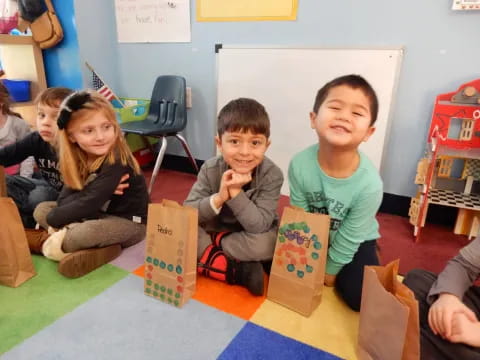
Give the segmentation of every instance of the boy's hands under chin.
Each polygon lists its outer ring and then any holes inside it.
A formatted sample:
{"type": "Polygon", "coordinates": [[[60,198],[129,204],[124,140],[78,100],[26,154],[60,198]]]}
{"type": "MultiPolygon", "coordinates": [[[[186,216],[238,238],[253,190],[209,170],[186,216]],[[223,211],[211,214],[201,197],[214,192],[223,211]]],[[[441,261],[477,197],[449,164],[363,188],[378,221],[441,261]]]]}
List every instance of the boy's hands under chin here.
{"type": "Polygon", "coordinates": [[[252,177],[250,172],[245,174],[236,172],[235,171],[230,169],[225,173],[230,172],[228,177],[227,180],[227,185],[230,198],[231,199],[235,197],[242,191],[242,187],[252,181],[252,177]]]}
{"type": "Polygon", "coordinates": [[[214,195],[213,202],[217,209],[221,208],[225,202],[233,198],[238,195],[244,185],[252,181],[251,174],[242,174],[235,172],[232,168],[223,173],[220,184],[220,187],[218,193],[214,195]]]}
{"type": "Polygon", "coordinates": [[[231,176],[230,172],[233,172],[233,170],[228,170],[223,173],[220,184],[220,187],[218,193],[214,195],[213,201],[216,208],[218,209],[222,207],[224,203],[230,199],[230,197],[227,184],[228,180],[231,176]]]}

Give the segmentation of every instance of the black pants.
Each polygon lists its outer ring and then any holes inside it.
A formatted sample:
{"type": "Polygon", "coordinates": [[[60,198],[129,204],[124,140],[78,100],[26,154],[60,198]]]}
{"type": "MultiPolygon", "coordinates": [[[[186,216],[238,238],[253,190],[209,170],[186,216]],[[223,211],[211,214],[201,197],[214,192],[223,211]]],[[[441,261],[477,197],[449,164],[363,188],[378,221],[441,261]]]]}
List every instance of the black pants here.
{"type": "MultiPolygon", "coordinates": [[[[430,307],[426,300],[431,287],[438,277],[434,274],[425,270],[416,269],[409,272],[406,276],[403,282],[414,292],[415,296],[419,303],[420,336],[421,346],[421,360],[469,360],[480,359],[480,349],[463,344],[451,343],[434,334],[428,323],[428,312],[430,307]]],[[[480,289],[477,287],[472,287],[466,293],[463,300],[465,304],[476,313],[477,318],[480,318],[480,289]]]]}
{"type": "Polygon", "coordinates": [[[19,175],[6,176],[6,184],[8,196],[14,200],[18,208],[24,227],[29,228],[34,228],[36,223],[33,217],[33,211],[39,203],[46,201],[55,201],[58,197],[59,193],[46,180],[41,177],[26,178],[19,175]]]}
{"type": "Polygon", "coordinates": [[[360,309],[363,280],[364,266],[369,265],[379,265],[379,261],[376,252],[376,240],[370,240],[362,243],[350,263],[345,265],[337,275],[335,285],[336,290],[350,308],[355,311],[359,311],[360,309]]]}

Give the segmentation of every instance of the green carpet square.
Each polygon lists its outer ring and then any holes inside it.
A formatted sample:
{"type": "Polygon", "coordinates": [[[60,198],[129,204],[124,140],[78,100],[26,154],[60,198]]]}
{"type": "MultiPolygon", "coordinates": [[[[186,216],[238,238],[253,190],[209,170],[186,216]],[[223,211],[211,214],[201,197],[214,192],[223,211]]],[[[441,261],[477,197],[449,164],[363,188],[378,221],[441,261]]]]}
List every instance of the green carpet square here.
{"type": "Polygon", "coordinates": [[[79,305],[102,292],[109,287],[129,274],[126,270],[108,264],[80,278],[74,279],[65,278],[57,272],[57,263],[40,256],[33,256],[33,261],[38,274],[17,288],[12,288],[0,285],[0,355],[72,310],[79,305]]]}

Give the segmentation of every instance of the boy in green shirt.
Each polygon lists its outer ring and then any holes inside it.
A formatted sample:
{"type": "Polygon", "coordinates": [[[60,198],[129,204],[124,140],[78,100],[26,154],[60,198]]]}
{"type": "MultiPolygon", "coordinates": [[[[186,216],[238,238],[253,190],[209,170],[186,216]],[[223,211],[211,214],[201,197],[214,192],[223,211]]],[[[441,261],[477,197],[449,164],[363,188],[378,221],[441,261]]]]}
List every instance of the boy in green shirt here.
{"type": "Polygon", "coordinates": [[[307,148],[294,156],[290,163],[288,174],[291,204],[301,207],[309,212],[329,214],[331,218],[329,244],[325,282],[326,286],[334,286],[349,307],[356,311],[360,309],[364,265],[379,265],[376,250],[376,240],[379,236],[378,225],[375,216],[382,201],[383,191],[382,181],[376,168],[368,158],[358,150],[358,146],[373,134],[378,111],[378,100],[374,90],[366,80],[357,75],[347,75],[335,79],[326,84],[318,91],[310,118],[311,126],[318,135],[318,143],[307,148]]]}

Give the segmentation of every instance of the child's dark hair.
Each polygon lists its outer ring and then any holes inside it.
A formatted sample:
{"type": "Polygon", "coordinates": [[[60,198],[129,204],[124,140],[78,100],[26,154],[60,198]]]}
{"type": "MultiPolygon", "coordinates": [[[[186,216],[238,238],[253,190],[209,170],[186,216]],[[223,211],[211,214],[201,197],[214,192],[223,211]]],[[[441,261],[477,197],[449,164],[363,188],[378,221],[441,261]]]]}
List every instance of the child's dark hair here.
{"type": "Polygon", "coordinates": [[[218,136],[221,137],[225,131],[234,132],[238,131],[242,132],[246,132],[250,131],[254,134],[263,134],[268,140],[270,133],[270,121],[267,113],[263,105],[253,99],[245,98],[238,98],[227,103],[220,111],[218,116],[217,129],[218,136]]]}
{"type": "Polygon", "coordinates": [[[39,94],[35,100],[35,104],[43,104],[54,108],[58,108],[65,98],[72,94],[73,90],[68,88],[62,87],[52,87],[46,89],[39,94]]]}
{"type": "Polygon", "coordinates": [[[364,78],[359,75],[351,74],[336,78],[325,84],[322,88],[318,90],[315,100],[313,108],[313,113],[317,113],[320,107],[327,97],[331,89],[340,86],[345,85],[350,87],[353,89],[358,89],[362,90],[365,95],[369,100],[370,104],[371,121],[370,126],[374,124],[377,118],[379,105],[377,96],[374,89],[372,87],[364,78]]]}
{"type": "Polygon", "coordinates": [[[15,117],[23,118],[20,114],[13,111],[11,109],[12,102],[10,94],[8,90],[4,84],[0,80],[0,109],[1,113],[8,115],[17,116],[15,117]]]}

